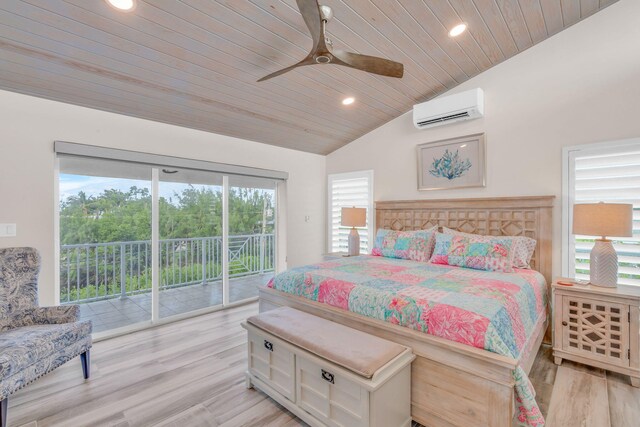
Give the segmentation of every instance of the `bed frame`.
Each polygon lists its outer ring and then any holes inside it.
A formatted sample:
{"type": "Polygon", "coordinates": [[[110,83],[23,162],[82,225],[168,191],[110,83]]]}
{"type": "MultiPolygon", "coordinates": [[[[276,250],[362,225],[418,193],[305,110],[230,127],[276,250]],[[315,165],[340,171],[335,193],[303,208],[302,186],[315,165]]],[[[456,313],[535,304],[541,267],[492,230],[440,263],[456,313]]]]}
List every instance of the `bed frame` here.
{"type": "MultiPolygon", "coordinates": [[[[428,427],[474,426],[511,427],[514,414],[514,383],[512,372],[519,365],[529,372],[550,322],[546,321],[532,338],[534,342],[526,359],[518,360],[415,331],[268,288],[260,288],[260,311],[264,312],[282,306],[289,306],[407,346],[412,348],[417,357],[412,366],[412,419],[428,427]]],[[[397,230],[413,230],[444,226],[468,233],[511,236],[520,235],[534,238],[538,242],[531,267],[544,274],[549,286],[551,282],[552,212],[554,196],[507,198],[398,201],[376,202],[376,227],[397,230]]]]}

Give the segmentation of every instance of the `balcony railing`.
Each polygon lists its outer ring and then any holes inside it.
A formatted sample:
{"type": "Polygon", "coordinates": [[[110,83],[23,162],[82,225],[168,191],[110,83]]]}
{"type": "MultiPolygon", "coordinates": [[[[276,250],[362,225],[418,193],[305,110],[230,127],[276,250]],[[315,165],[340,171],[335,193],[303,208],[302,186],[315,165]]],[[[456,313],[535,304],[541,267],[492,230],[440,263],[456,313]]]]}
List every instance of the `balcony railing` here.
{"type": "MultiPolygon", "coordinates": [[[[151,292],[151,241],[131,241],[123,242],[62,245],[60,255],[60,303],[86,302],[151,292]]],[[[160,240],[160,288],[165,289],[191,285],[200,283],[204,284],[222,280],[222,236],[210,237],[160,240]]],[[[275,243],[274,234],[230,235],[228,253],[230,277],[248,276],[273,271],[275,263],[275,243]]]]}

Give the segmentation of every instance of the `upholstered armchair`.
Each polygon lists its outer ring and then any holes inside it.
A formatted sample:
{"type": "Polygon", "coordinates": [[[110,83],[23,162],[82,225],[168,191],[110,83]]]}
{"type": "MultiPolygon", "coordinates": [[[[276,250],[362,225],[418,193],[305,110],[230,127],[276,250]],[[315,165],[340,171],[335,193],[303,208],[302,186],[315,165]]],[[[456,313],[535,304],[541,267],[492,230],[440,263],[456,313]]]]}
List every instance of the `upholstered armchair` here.
{"type": "Polygon", "coordinates": [[[34,248],[7,248],[0,251],[0,427],[6,427],[8,398],[11,394],[78,355],[81,356],[84,378],[88,379],[90,366],[89,351],[92,345],[91,334],[92,326],[90,321],[79,322],[79,306],[38,307],[37,282],[40,266],[40,257],[34,248]]]}

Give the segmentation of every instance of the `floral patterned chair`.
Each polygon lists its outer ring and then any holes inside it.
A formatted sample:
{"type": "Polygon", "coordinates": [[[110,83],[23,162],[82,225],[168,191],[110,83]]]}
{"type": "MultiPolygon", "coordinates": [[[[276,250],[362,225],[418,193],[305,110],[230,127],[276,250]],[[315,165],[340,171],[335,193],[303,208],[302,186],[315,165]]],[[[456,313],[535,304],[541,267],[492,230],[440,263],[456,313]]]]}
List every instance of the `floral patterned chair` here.
{"type": "Polygon", "coordinates": [[[30,248],[0,248],[0,427],[6,427],[8,398],[11,394],[78,355],[81,356],[84,378],[88,379],[90,366],[89,351],[92,345],[91,333],[92,325],[90,321],[79,322],[79,306],[39,307],[37,296],[37,282],[40,266],[40,258],[37,250],[30,248]]]}

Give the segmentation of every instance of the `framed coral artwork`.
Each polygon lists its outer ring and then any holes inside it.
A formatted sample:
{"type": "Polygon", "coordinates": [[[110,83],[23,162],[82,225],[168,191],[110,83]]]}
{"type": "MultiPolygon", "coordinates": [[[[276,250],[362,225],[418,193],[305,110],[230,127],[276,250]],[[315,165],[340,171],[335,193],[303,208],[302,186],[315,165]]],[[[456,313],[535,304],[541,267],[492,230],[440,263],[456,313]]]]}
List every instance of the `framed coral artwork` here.
{"type": "Polygon", "coordinates": [[[466,136],[422,144],[417,146],[418,164],[418,190],[437,190],[485,186],[485,143],[484,134],[475,134],[466,136]]]}

